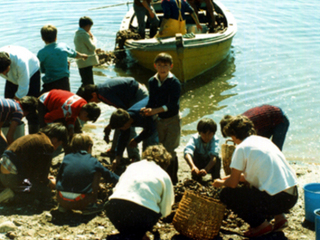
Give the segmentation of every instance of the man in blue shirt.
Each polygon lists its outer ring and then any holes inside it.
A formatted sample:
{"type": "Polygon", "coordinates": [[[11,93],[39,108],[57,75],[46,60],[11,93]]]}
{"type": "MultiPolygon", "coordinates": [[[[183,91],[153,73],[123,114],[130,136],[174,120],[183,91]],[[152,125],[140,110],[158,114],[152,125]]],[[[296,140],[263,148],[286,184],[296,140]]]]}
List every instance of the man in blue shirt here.
{"type": "MultiPolygon", "coordinates": [[[[128,77],[118,77],[116,78],[108,79],[103,83],[95,85],[93,84],[86,85],[85,87],[80,87],[77,94],[83,98],[88,102],[93,102],[98,103],[102,102],[108,105],[112,106],[116,108],[121,108],[127,110],[136,103],[148,96],[148,91],[146,87],[138,82],[134,78],[128,77]]],[[[106,153],[102,153],[102,155],[114,157],[117,142],[120,133],[120,129],[115,129],[112,145],[110,149],[108,149],[106,153]]],[[[139,150],[136,148],[127,148],[128,152],[129,158],[139,158],[139,150]]],[[[111,130],[109,125],[104,129],[105,135],[105,139],[108,144],[110,142],[109,137],[111,130]]],[[[133,138],[135,134],[134,130],[131,130],[132,136],[133,138]]]]}
{"type": "Polygon", "coordinates": [[[115,169],[119,164],[123,154],[125,148],[129,142],[129,147],[137,147],[138,143],[143,142],[143,150],[147,148],[148,146],[158,144],[159,140],[158,135],[156,128],[156,124],[153,118],[151,117],[144,116],[140,113],[140,109],[146,106],[148,102],[149,98],[147,96],[146,98],[137,103],[131,107],[127,111],[120,108],[111,115],[109,124],[112,129],[120,129],[121,131],[118,141],[117,145],[116,154],[116,158],[113,162],[113,169],[115,169]],[[143,128],[142,132],[137,136],[131,139],[130,138],[130,126],[135,127],[139,127],[143,128]]]}

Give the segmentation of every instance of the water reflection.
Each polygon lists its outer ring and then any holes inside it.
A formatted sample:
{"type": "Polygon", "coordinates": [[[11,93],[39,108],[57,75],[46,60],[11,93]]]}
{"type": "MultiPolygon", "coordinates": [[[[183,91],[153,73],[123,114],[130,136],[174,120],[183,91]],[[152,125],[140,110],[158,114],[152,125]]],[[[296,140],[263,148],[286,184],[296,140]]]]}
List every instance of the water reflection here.
{"type": "Polygon", "coordinates": [[[182,113],[182,126],[189,124],[198,120],[204,116],[213,114],[215,112],[224,108],[225,107],[218,104],[223,100],[231,97],[237,94],[223,94],[225,91],[235,87],[237,85],[233,85],[228,82],[232,77],[235,71],[234,56],[232,51],[227,58],[216,67],[199,76],[183,85],[183,90],[182,95],[180,99],[180,110],[182,113]]]}
{"type": "MultiPolygon", "coordinates": [[[[236,84],[231,84],[227,81],[234,77],[233,75],[236,67],[234,61],[235,61],[234,52],[231,50],[230,54],[220,64],[206,72],[193,79],[188,81],[182,85],[182,92],[180,100],[180,109],[182,116],[182,126],[184,126],[197,121],[204,116],[213,114],[213,113],[226,107],[223,105],[219,105],[220,102],[237,94],[236,93],[222,94],[226,91],[236,86],[236,84]]],[[[117,66],[113,69],[119,77],[127,77],[129,76],[134,78],[141,83],[147,84],[149,78],[155,73],[139,65],[133,60],[129,58],[127,64],[122,64],[121,67],[117,66]]],[[[183,135],[185,135],[195,131],[183,130],[183,135]]],[[[197,129],[194,126],[193,129],[197,129]]]]}

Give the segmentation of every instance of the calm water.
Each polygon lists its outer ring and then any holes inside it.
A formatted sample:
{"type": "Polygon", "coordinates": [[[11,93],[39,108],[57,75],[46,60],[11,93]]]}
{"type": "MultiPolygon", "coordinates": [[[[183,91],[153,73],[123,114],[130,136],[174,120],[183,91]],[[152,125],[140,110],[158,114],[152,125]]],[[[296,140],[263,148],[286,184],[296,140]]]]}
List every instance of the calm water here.
{"type": "MultiPolygon", "coordinates": [[[[300,0],[293,1],[287,0],[277,2],[263,1],[254,1],[246,2],[238,0],[223,0],[224,5],[228,7],[235,16],[238,26],[238,32],[234,39],[229,57],[217,67],[195,79],[184,86],[181,99],[182,125],[183,134],[182,143],[186,142],[201,117],[211,117],[218,123],[224,114],[239,114],[252,107],[263,104],[271,104],[281,107],[289,117],[290,127],[284,147],[284,152],[288,159],[293,161],[300,160],[307,162],[319,163],[320,109],[319,82],[320,70],[320,35],[318,25],[320,21],[319,9],[320,5],[319,0],[311,0],[307,2],[300,0]]],[[[4,23],[0,27],[2,34],[0,41],[0,46],[12,44],[26,47],[36,54],[44,45],[40,36],[40,28],[44,25],[50,23],[55,25],[58,29],[58,41],[64,42],[73,47],[73,37],[78,25],[78,19],[85,15],[90,16],[94,22],[92,31],[98,40],[98,47],[105,50],[113,50],[115,37],[123,17],[128,9],[126,5],[93,11],[87,10],[94,7],[124,2],[119,0],[98,1],[42,0],[2,0],[0,13],[4,23]]],[[[95,82],[102,82],[107,78],[119,76],[133,76],[136,80],[145,83],[153,73],[139,67],[135,63],[131,63],[129,68],[122,69],[112,66],[95,69],[95,82]]],[[[90,125],[102,137],[101,128],[107,123],[109,116],[114,109],[105,105],[101,105],[104,111],[96,126],[90,125]]],[[[75,61],[71,67],[71,74],[70,79],[73,93],[79,88],[80,80],[75,61]]],[[[3,96],[4,80],[0,80],[0,95],[3,96]]],[[[219,128],[218,135],[223,143],[219,128]]]]}

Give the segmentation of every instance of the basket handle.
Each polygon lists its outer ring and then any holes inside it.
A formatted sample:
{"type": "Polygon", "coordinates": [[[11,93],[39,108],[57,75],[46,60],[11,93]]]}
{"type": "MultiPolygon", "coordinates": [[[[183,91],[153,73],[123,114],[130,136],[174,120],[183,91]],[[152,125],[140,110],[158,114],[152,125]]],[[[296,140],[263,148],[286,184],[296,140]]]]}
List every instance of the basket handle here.
{"type": "Polygon", "coordinates": [[[234,145],[235,145],[234,141],[231,139],[227,139],[225,143],[227,144],[228,142],[232,142],[233,144],[234,145]]]}

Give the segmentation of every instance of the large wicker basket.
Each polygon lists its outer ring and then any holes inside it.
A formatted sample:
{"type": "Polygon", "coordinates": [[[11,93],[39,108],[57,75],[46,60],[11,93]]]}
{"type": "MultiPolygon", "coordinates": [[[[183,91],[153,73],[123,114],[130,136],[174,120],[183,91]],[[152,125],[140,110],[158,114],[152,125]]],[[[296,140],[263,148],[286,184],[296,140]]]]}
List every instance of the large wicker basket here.
{"type": "Polygon", "coordinates": [[[181,234],[190,238],[200,240],[206,240],[213,239],[219,232],[222,222],[224,215],[225,209],[225,205],[217,200],[196,194],[190,190],[186,190],[181,201],[180,200],[179,206],[173,219],[173,224],[176,230],[181,234]]]}
{"type": "Polygon", "coordinates": [[[224,171],[226,175],[230,175],[231,173],[230,165],[232,157],[233,151],[234,153],[235,147],[236,147],[234,143],[231,139],[227,139],[225,143],[221,145],[221,156],[222,158],[224,171]],[[232,142],[234,144],[228,144],[228,142],[232,142]]]}

